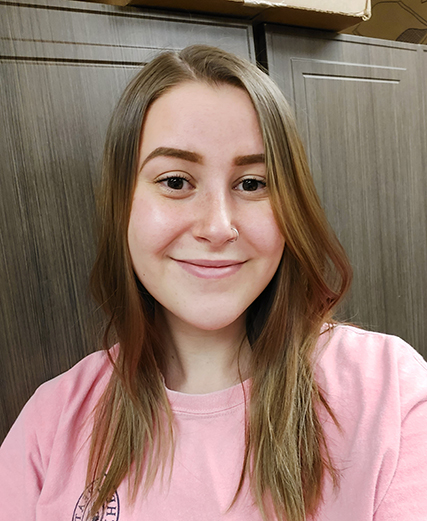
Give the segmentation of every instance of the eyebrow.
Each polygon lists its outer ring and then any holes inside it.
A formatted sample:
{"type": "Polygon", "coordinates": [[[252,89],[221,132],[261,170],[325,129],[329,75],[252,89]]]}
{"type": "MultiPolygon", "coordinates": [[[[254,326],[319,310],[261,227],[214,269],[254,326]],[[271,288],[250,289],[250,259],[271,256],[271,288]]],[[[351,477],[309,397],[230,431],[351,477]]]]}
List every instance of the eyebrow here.
{"type": "Polygon", "coordinates": [[[242,166],[260,163],[265,163],[265,154],[261,153],[263,154],[256,154],[240,156],[237,156],[234,161],[234,165],[237,166],[242,166]]]}
{"type": "Polygon", "coordinates": [[[194,152],[189,151],[181,149],[166,147],[158,147],[151,152],[145,159],[142,164],[140,170],[151,160],[157,157],[172,157],[185,160],[191,162],[201,164],[203,163],[203,159],[201,155],[194,152]]]}
{"type": "MultiPolygon", "coordinates": [[[[151,160],[157,157],[172,157],[185,160],[194,163],[203,164],[203,158],[200,154],[190,151],[176,148],[166,147],[157,147],[146,157],[141,166],[140,170],[151,160]]],[[[234,166],[242,166],[260,163],[265,163],[265,154],[252,154],[250,155],[237,156],[234,160],[234,166]]]]}

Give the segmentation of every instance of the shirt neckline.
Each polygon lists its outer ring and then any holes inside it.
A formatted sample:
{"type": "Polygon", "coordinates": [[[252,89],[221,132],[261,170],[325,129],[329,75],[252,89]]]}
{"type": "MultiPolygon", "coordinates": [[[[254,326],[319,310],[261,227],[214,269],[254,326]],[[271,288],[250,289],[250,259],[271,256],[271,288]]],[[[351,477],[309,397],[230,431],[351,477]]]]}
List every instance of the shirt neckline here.
{"type": "Polygon", "coordinates": [[[222,390],[204,394],[191,394],[170,390],[165,386],[166,392],[173,411],[190,414],[210,414],[225,411],[239,406],[249,399],[251,378],[243,382],[222,390]]]}

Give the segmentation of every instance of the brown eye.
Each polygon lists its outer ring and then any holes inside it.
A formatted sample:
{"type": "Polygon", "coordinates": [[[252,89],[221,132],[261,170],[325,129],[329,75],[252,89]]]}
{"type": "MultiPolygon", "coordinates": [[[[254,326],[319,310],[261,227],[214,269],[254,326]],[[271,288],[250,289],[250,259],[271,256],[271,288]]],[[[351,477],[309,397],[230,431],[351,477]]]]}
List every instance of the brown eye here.
{"type": "Polygon", "coordinates": [[[266,185],[261,182],[255,179],[246,179],[242,181],[242,190],[245,191],[255,191],[259,189],[260,188],[262,188],[266,185]]]}
{"type": "Polygon", "coordinates": [[[173,174],[157,179],[155,182],[161,186],[165,193],[171,196],[175,195],[176,197],[180,197],[189,194],[192,190],[194,188],[190,180],[183,175],[176,175],[175,172],[173,174]]]}
{"type": "Polygon", "coordinates": [[[167,179],[167,184],[168,188],[176,190],[182,190],[182,189],[184,185],[184,179],[180,177],[171,177],[167,179]]]}

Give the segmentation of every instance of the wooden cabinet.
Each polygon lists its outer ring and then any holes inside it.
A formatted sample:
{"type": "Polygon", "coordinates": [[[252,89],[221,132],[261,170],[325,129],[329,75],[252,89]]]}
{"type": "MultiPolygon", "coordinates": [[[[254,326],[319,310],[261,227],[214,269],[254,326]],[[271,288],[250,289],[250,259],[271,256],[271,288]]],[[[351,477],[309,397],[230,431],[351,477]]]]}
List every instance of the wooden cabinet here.
{"type": "Polygon", "coordinates": [[[303,135],[317,188],[330,221],[347,251],[353,264],[355,276],[351,295],[343,310],[345,318],[365,327],[401,336],[427,356],[427,247],[426,104],[427,56],[425,47],[381,40],[337,35],[330,33],[267,25],[265,29],[265,46],[270,74],[277,82],[294,107],[299,127],[303,135]]]}
{"type": "Polygon", "coordinates": [[[121,8],[63,0],[30,0],[23,4],[12,2],[0,3],[0,110],[1,128],[0,219],[1,225],[0,248],[0,340],[1,358],[0,439],[5,434],[27,399],[39,384],[65,370],[97,346],[101,320],[87,292],[88,276],[94,256],[93,220],[94,212],[94,189],[97,184],[105,132],[112,109],[124,87],[139,68],[163,49],[180,49],[192,43],[204,43],[219,46],[254,61],[254,48],[251,26],[243,22],[146,12],[136,8],[121,8]]]}

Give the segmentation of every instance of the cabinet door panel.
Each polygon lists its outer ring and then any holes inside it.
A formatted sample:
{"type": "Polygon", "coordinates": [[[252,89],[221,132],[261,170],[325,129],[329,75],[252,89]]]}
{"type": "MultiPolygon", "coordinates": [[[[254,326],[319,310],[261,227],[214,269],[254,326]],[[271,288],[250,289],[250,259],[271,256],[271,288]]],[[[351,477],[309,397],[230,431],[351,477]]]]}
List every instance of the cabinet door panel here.
{"type": "Polygon", "coordinates": [[[426,354],[427,329],[426,325],[427,253],[426,242],[427,220],[425,199],[427,191],[425,169],[426,145],[425,140],[424,83],[420,76],[420,60],[424,50],[419,46],[353,37],[336,36],[331,33],[268,27],[266,32],[267,54],[270,72],[294,106],[298,124],[305,142],[316,185],[330,222],[347,250],[353,265],[355,276],[352,291],[343,311],[348,319],[366,327],[401,336],[426,354]]]}
{"type": "Polygon", "coordinates": [[[214,44],[253,60],[252,29],[246,23],[142,11],[134,8],[121,8],[80,2],[30,0],[20,6],[18,2],[0,3],[0,142],[1,171],[0,180],[0,227],[0,344],[1,348],[0,439],[5,434],[25,402],[39,384],[65,370],[97,346],[102,320],[87,292],[88,275],[94,256],[93,224],[95,191],[98,181],[104,137],[111,112],[125,85],[141,66],[164,49],[179,49],[193,43],[214,44]]]}

